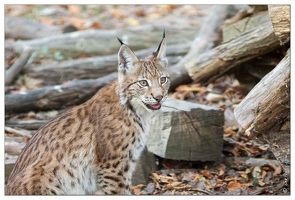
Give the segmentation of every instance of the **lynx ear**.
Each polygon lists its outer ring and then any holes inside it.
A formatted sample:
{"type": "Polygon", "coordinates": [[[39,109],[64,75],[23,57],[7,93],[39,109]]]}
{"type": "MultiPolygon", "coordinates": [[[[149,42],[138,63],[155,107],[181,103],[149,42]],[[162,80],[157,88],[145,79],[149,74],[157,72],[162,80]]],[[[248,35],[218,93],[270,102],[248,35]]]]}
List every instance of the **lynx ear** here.
{"type": "Polygon", "coordinates": [[[138,59],[129,47],[126,45],[118,38],[118,39],[121,44],[121,46],[118,53],[118,65],[119,69],[121,69],[124,73],[129,72],[134,68],[134,64],[138,62],[138,59]]]}
{"type": "Polygon", "coordinates": [[[165,29],[163,32],[163,37],[158,47],[153,53],[153,55],[157,58],[162,62],[163,62],[163,63],[166,67],[168,63],[167,57],[166,59],[166,48],[165,33],[165,29]]]}

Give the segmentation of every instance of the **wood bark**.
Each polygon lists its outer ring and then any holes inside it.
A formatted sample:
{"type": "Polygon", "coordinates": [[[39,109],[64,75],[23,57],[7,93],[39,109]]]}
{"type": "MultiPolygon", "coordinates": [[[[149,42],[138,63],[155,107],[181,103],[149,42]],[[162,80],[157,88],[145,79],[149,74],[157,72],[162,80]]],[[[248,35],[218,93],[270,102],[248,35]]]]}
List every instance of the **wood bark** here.
{"type": "Polygon", "coordinates": [[[235,38],[248,31],[257,28],[259,28],[260,25],[266,22],[269,22],[270,18],[268,13],[267,11],[258,13],[259,14],[253,15],[253,9],[245,11],[245,13],[249,15],[229,25],[225,26],[222,28],[222,32],[223,42],[225,42],[235,38]]]}
{"type": "MultiPolygon", "coordinates": [[[[117,71],[118,62],[118,58],[117,54],[113,54],[115,55],[111,55],[72,60],[49,64],[50,65],[44,65],[32,67],[26,71],[26,75],[33,78],[42,80],[42,85],[49,85],[60,84],[65,81],[77,79],[93,79],[105,76],[113,72],[117,71]]],[[[185,55],[189,49],[190,43],[186,42],[186,43],[171,45],[167,45],[166,54],[170,65],[175,63],[185,55]]],[[[134,52],[139,58],[143,58],[149,56],[156,49],[150,48],[134,52]]]]}
{"type": "Polygon", "coordinates": [[[280,46],[279,39],[275,36],[270,20],[257,28],[250,30],[231,40],[222,44],[190,61],[190,62],[186,64],[186,68],[189,74],[194,81],[198,83],[207,84],[213,81],[231,69],[239,65],[255,58],[258,56],[265,54],[274,50],[280,46]]]}
{"type": "Polygon", "coordinates": [[[278,37],[282,45],[290,41],[290,12],[291,8],[290,5],[268,5],[268,9],[270,18],[271,19],[275,35],[278,37]]]}
{"type": "Polygon", "coordinates": [[[258,83],[235,109],[234,114],[237,120],[241,126],[245,129],[247,134],[252,137],[260,133],[260,134],[282,126],[282,123],[286,121],[290,115],[290,91],[289,93],[290,85],[290,50],[288,50],[286,55],[279,64],[258,83]]]}
{"type": "Polygon", "coordinates": [[[49,86],[16,94],[9,94],[5,96],[5,109],[6,113],[14,113],[25,112],[33,110],[46,110],[55,108],[56,109],[84,102],[90,98],[102,87],[117,79],[117,73],[112,73],[107,76],[93,80],[81,80],[73,82],[63,85],[49,86]]]}
{"type": "Polygon", "coordinates": [[[163,158],[179,160],[202,161],[215,161],[221,158],[221,153],[223,145],[223,134],[224,116],[222,110],[198,104],[172,99],[167,99],[164,103],[161,109],[162,111],[154,120],[157,125],[152,127],[147,144],[148,151],[149,151],[163,158]]]}
{"type": "MultiPolygon", "coordinates": [[[[152,26],[142,26],[140,27],[123,29],[121,30],[92,30],[61,34],[27,41],[17,41],[14,45],[14,50],[17,52],[21,52],[25,47],[29,46],[33,48],[37,54],[36,59],[46,56],[53,56],[57,51],[65,58],[76,58],[82,55],[92,56],[116,54],[120,46],[120,44],[116,37],[118,37],[134,51],[153,47],[154,49],[158,46],[163,34],[163,29],[152,26]]],[[[172,44],[183,43],[192,41],[196,32],[196,28],[169,29],[167,26],[166,31],[167,44],[172,44]]]]}

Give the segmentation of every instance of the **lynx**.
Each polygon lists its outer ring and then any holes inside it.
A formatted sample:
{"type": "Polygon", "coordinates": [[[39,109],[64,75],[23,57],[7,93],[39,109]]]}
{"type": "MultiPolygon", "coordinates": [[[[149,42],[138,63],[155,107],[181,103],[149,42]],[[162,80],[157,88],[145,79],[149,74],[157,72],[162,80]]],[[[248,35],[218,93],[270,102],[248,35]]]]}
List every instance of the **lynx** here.
{"type": "Polygon", "coordinates": [[[101,89],[88,101],[67,111],[49,122],[37,131],[24,148],[18,159],[6,185],[5,192],[8,195],[77,195],[94,194],[99,191],[104,194],[130,194],[131,177],[138,159],[147,141],[152,117],[154,117],[167,97],[170,81],[168,70],[168,63],[165,52],[166,44],[164,31],[163,38],[158,47],[151,55],[143,59],[138,59],[132,50],[118,38],[121,44],[118,54],[118,80],[113,82],[101,89]]]}

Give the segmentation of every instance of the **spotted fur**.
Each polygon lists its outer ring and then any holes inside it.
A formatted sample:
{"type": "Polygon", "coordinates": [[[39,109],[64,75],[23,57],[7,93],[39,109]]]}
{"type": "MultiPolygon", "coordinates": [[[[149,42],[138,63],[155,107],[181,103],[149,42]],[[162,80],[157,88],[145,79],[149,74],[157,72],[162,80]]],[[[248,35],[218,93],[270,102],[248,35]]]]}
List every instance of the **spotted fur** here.
{"type": "Polygon", "coordinates": [[[93,194],[99,190],[104,194],[130,194],[131,177],[138,159],[147,141],[151,120],[167,97],[170,81],[165,54],[165,38],[163,38],[157,50],[150,56],[144,59],[138,59],[128,46],[122,43],[118,56],[118,80],[99,90],[97,94],[85,103],[74,108],[62,114],[39,129],[24,148],[17,161],[6,186],[5,191],[6,195],[31,195],[35,194],[60,195],[64,194],[75,195],[93,194]]]}

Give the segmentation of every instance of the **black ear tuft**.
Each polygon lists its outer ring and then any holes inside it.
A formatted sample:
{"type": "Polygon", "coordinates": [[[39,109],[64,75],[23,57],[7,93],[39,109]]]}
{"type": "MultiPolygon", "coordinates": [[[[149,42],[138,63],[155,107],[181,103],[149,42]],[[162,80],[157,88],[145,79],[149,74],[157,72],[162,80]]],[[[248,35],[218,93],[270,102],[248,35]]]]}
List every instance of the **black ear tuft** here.
{"type": "Polygon", "coordinates": [[[157,49],[153,52],[153,56],[160,59],[161,60],[166,60],[166,49],[165,34],[165,28],[163,31],[163,37],[157,49]]]}
{"type": "Polygon", "coordinates": [[[118,40],[121,44],[122,46],[124,44],[121,39],[117,37],[118,40]]]}

